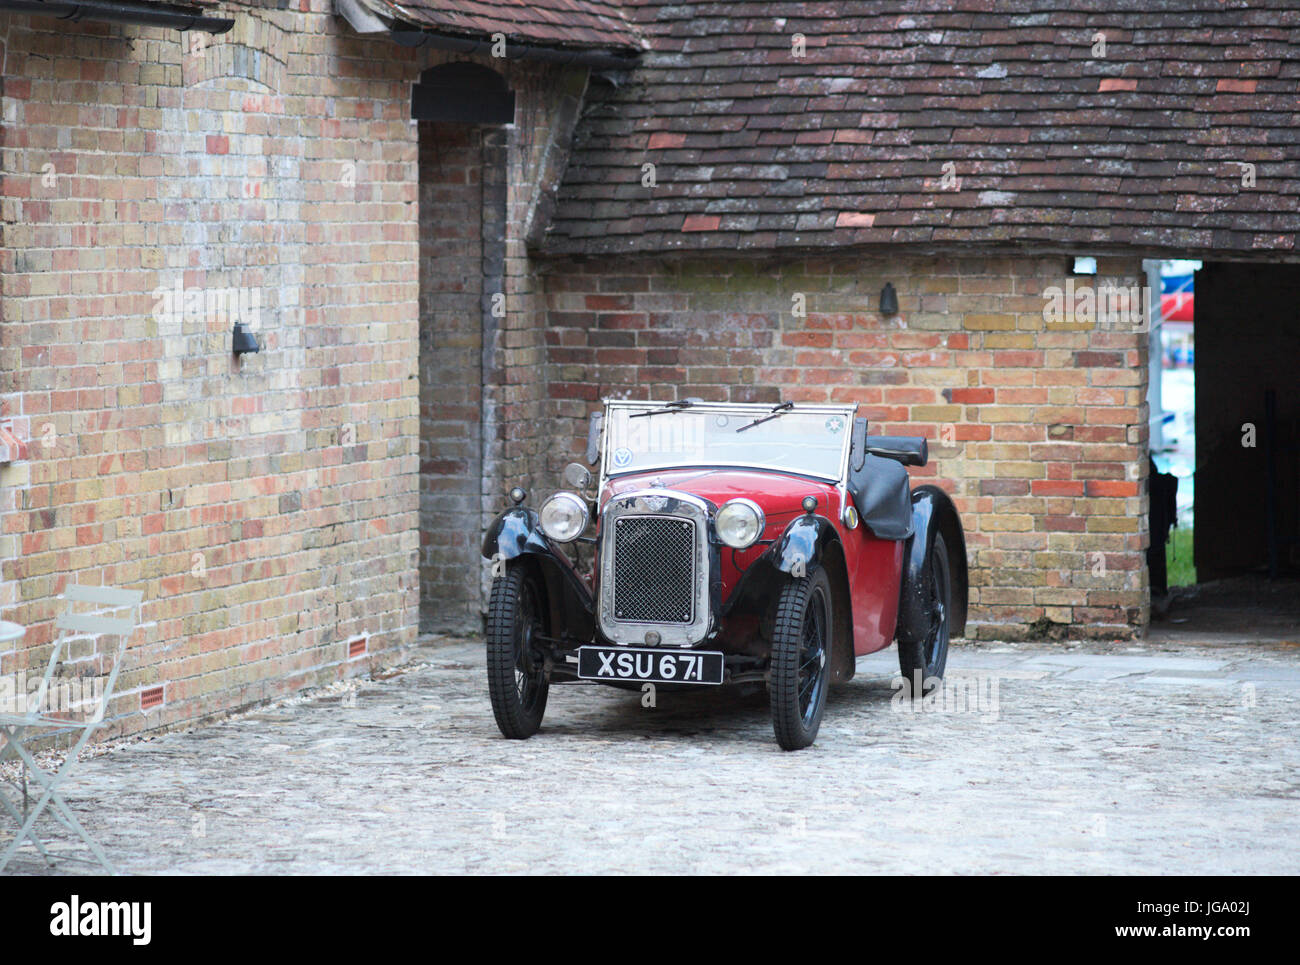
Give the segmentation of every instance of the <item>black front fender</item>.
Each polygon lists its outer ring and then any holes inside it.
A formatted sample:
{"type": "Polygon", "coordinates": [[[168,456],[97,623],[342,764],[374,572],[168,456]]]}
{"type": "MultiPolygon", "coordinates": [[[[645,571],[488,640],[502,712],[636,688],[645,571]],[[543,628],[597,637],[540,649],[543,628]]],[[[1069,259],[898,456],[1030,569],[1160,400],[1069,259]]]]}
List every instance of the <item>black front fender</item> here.
{"type": "Polygon", "coordinates": [[[765,555],[769,557],[772,564],[779,572],[800,576],[822,564],[828,543],[838,540],[838,536],[831,522],[824,516],[805,514],[792,521],[765,555]]]}
{"type": "Polygon", "coordinates": [[[524,507],[516,506],[499,514],[486,531],[482,544],[482,557],[491,560],[496,559],[499,552],[502,559],[512,559],[527,553],[546,555],[557,555],[550,542],[541,530],[538,515],[534,510],[524,507]]]}
{"type": "Polygon", "coordinates": [[[781,583],[781,575],[802,576],[825,563],[830,545],[839,541],[838,535],[830,521],[824,517],[804,514],[793,520],[767,550],[747,567],[721,610],[722,615],[751,608],[760,608],[762,601],[774,594],[781,583]]]}
{"type": "Polygon", "coordinates": [[[776,541],[745,570],[722,610],[724,616],[734,612],[752,612],[762,616],[776,599],[787,578],[804,576],[819,568],[826,569],[830,579],[833,601],[835,644],[832,651],[833,669],[836,679],[847,680],[854,675],[853,614],[843,547],[838,533],[828,518],[804,514],[791,522],[776,541]]]}
{"type": "Polygon", "coordinates": [[[925,573],[934,550],[935,536],[942,533],[947,550],[952,595],[951,634],[955,638],[964,634],[967,612],[969,586],[968,568],[963,528],[955,505],[944,490],[932,485],[922,485],[911,493],[913,534],[905,544],[900,596],[897,636],[901,642],[918,642],[923,640],[930,627],[929,598],[923,590],[925,573]]]}
{"type": "Polygon", "coordinates": [[[494,568],[500,562],[527,558],[534,562],[540,575],[544,578],[552,608],[552,626],[559,636],[569,635],[584,639],[591,638],[594,617],[594,600],[592,592],[569,558],[542,532],[537,512],[530,508],[516,506],[502,512],[487,529],[482,542],[482,555],[493,562],[494,568]]]}

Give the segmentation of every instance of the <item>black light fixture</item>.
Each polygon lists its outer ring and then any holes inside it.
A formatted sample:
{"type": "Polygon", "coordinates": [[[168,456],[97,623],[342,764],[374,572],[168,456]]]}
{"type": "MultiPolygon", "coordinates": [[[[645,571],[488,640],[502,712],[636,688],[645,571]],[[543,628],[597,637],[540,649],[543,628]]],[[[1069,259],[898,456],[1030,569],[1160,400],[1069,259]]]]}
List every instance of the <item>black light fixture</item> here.
{"type": "Polygon", "coordinates": [[[898,314],[899,308],[896,290],[892,284],[887,282],[882,290],[880,298],[880,306],[879,310],[881,315],[893,315],[898,314]]]}
{"type": "Polygon", "coordinates": [[[241,322],[236,322],[233,329],[232,342],[232,350],[236,356],[248,353],[256,353],[260,351],[260,345],[254,333],[241,322]]]}

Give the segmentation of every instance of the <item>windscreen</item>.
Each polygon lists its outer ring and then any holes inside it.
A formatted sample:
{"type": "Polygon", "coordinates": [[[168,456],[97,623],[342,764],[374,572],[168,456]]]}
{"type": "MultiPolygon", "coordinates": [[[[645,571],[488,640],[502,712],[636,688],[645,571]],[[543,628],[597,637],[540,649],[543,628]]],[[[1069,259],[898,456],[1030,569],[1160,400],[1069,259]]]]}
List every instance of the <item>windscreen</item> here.
{"type": "Polygon", "coordinates": [[[606,472],[611,475],[678,466],[720,466],[774,469],[837,481],[841,473],[852,424],[852,408],[798,407],[775,410],[767,406],[698,405],[687,408],[668,409],[661,404],[647,403],[643,406],[611,405],[607,413],[604,438],[606,472]]]}

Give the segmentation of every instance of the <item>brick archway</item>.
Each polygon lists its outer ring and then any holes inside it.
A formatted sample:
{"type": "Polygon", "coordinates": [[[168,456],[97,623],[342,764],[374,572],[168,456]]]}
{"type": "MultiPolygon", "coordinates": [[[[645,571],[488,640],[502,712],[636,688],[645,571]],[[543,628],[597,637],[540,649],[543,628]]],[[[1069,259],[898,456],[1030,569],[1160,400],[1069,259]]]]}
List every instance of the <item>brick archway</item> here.
{"type": "Polygon", "coordinates": [[[486,521],[483,487],[495,440],[498,324],[504,310],[507,145],[500,122],[513,111],[514,97],[498,74],[479,65],[458,63],[425,70],[412,95],[413,116],[419,121],[420,277],[420,551],[421,631],[478,629],[483,597],[479,540],[486,521]]]}

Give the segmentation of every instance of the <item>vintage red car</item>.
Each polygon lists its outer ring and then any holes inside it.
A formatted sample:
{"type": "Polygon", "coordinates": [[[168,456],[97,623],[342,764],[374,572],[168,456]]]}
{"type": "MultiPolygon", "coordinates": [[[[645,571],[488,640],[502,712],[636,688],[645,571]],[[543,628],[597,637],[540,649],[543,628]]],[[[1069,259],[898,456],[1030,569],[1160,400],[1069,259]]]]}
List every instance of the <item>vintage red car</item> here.
{"type": "Polygon", "coordinates": [[[928,456],[925,438],[870,436],[854,405],[710,403],[692,399],[665,403],[610,400],[592,420],[586,457],[598,474],[575,462],[563,474],[570,489],[554,493],[535,511],[517,486],[509,495],[514,505],[496,518],[482,544],[494,571],[486,634],[489,691],[497,724],[508,738],[528,738],[540,728],[551,682],[590,681],[634,688],[758,683],[767,685],[776,739],[785,750],[807,747],[816,738],[831,681],[851,678],[856,658],[898,642],[900,666],[908,691],[918,698],[942,678],[950,639],[965,630],[968,582],[964,536],[956,506],[934,485],[911,486],[906,466],[925,466],[928,456]]]}

